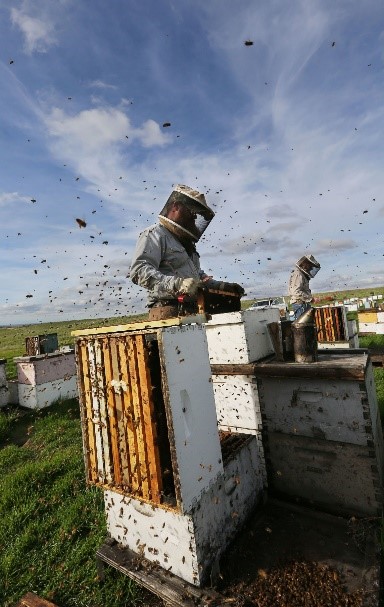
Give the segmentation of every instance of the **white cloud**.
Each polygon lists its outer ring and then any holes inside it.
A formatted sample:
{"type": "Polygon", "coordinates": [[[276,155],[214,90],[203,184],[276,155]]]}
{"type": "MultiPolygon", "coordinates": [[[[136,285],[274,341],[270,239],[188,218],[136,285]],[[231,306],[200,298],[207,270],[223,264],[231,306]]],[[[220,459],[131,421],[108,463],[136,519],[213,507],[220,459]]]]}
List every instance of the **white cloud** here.
{"type": "Polygon", "coordinates": [[[54,33],[54,25],[49,19],[43,20],[32,16],[28,14],[24,10],[20,10],[16,8],[11,8],[11,22],[20,29],[25,39],[25,51],[29,54],[36,52],[42,53],[47,51],[49,47],[57,43],[54,33]]]}
{"type": "Polygon", "coordinates": [[[171,142],[171,136],[162,132],[158,123],[151,119],[149,119],[144,123],[142,127],[133,131],[132,132],[133,137],[138,138],[144,147],[163,146],[171,142]]]}
{"type": "Polygon", "coordinates": [[[32,198],[28,198],[27,196],[23,196],[21,195],[17,192],[2,192],[4,193],[0,193],[0,206],[6,206],[4,205],[20,202],[32,203],[32,198]]]}
{"type": "Polygon", "coordinates": [[[119,88],[115,85],[110,84],[105,82],[101,80],[95,80],[88,83],[88,87],[93,88],[104,89],[108,89],[115,90],[119,88]]]}
{"type": "Polygon", "coordinates": [[[312,250],[316,253],[322,253],[332,251],[344,251],[353,249],[358,246],[354,240],[350,239],[322,239],[318,240],[312,250]]]}
{"type": "Polygon", "coordinates": [[[109,147],[117,142],[121,142],[125,135],[131,130],[129,118],[121,111],[113,108],[109,109],[98,108],[83,111],[73,116],[66,114],[62,109],[54,108],[46,119],[46,123],[49,130],[50,135],[60,140],[63,153],[69,156],[76,152],[82,154],[89,154],[104,150],[105,154],[105,146],[109,147]]]}
{"type": "Polygon", "coordinates": [[[70,115],[55,107],[45,119],[49,134],[51,138],[50,146],[56,157],[67,162],[71,167],[92,184],[102,184],[105,189],[112,188],[113,178],[127,170],[127,150],[137,140],[144,148],[163,146],[170,142],[170,136],[161,132],[158,124],[152,120],[147,120],[140,128],[134,128],[128,116],[120,109],[112,107],[100,107],[81,111],[75,115],[70,115]]]}

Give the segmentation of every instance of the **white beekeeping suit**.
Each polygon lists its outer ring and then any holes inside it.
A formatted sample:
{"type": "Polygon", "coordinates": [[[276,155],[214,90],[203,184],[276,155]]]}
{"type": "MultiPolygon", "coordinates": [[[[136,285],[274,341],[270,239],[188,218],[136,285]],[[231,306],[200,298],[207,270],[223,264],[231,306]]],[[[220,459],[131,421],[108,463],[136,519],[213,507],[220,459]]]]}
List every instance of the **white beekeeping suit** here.
{"type": "Polygon", "coordinates": [[[139,237],[131,264],[130,275],[132,281],[148,290],[148,307],[170,306],[170,314],[174,315],[178,304],[177,297],[180,293],[186,294],[192,298],[196,296],[197,289],[203,285],[212,289],[224,289],[241,295],[245,292],[242,287],[236,283],[225,283],[215,280],[204,272],[200,266],[200,258],[195,245],[207,227],[214,216],[214,212],[207,205],[204,194],[184,185],[176,185],[167,202],[159,215],[159,222],[143,231],[139,237]]]}
{"type": "Polygon", "coordinates": [[[292,271],[290,276],[288,288],[288,293],[295,315],[295,319],[299,318],[310,306],[312,299],[312,293],[309,284],[310,279],[314,277],[320,269],[320,265],[312,255],[302,257],[296,262],[295,267],[292,271]]]}

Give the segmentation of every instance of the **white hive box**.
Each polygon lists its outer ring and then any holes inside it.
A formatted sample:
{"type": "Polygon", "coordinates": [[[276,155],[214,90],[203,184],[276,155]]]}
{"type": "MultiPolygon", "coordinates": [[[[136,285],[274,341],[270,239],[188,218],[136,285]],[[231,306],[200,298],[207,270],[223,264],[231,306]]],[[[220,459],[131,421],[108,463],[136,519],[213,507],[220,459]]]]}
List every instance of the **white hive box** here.
{"type": "Polygon", "coordinates": [[[384,322],[379,323],[377,322],[359,322],[359,333],[362,334],[384,334],[384,322]]]}
{"type": "Polygon", "coordinates": [[[256,379],[251,376],[241,375],[213,375],[212,377],[215,399],[218,424],[221,429],[244,433],[255,434],[262,431],[262,423],[256,379]]]}
{"type": "Polygon", "coordinates": [[[122,547],[127,547],[149,561],[154,562],[190,583],[199,586],[206,582],[211,569],[216,563],[226,547],[260,500],[264,489],[257,446],[255,437],[249,436],[248,440],[232,460],[225,465],[223,471],[206,491],[204,491],[196,505],[188,512],[182,513],[176,509],[158,507],[107,489],[104,493],[108,532],[122,547]]]}
{"type": "Polygon", "coordinates": [[[88,482],[103,487],[108,533],[121,545],[198,587],[206,581],[217,560],[263,495],[264,487],[264,471],[256,437],[248,434],[219,433],[218,429],[205,327],[200,324],[185,324],[179,319],[155,322],[74,332],[78,337],[76,345],[84,450],[88,482]]]}
{"type": "Polygon", "coordinates": [[[218,426],[220,430],[243,434],[254,435],[256,438],[259,455],[259,465],[265,487],[267,484],[267,477],[266,472],[264,450],[262,438],[262,420],[258,392],[257,381],[254,377],[245,375],[213,375],[212,378],[215,401],[218,426]]]}
{"type": "Polygon", "coordinates": [[[280,321],[279,309],[266,307],[257,309],[213,315],[211,320],[206,323],[206,330],[209,354],[211,364],[242,364],[254,362],[274,353],[273,347],[267,327],[268,323],[280,321]]]}
{"type": "Polygon", "coordinates": [[[18,357],[14,359],[17,367],[18,385],[18,396],[20,406],[33,409],[39,409],[47,407],[56,400],[60,399],[75,398],[77,394],[76,369],[74,351],[67,353],[55,353],[30,357],[18,357]]]}
{"type": "Polygon", "coordinates": [[[274,492],[296,499],[308,500],[325,510],[356,516],[378,516],[382,510],[383,500],[383,473],[384,451],[382,430],[376,396],[372,365],[365,353],[339,354],[335,351],[319,355],[319,361],[308,365],[293,363],[276,363],[269,377],[265,372],[259,378],[259,394],[262,413],[269,487],[274,492]],[[287,374],[287,367],[296,372],[296,376],[287,374]]]}

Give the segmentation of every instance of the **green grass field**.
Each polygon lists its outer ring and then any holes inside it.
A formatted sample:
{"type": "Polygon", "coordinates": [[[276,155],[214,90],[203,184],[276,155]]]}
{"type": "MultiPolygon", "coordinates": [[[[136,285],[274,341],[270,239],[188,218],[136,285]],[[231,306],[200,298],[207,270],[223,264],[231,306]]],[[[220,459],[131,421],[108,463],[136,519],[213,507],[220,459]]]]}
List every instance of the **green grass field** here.
{"type": "Polygon", "coordinates": [[[84,471],[78,401],[73,400],[56,404],[43,412],[18,413],[14,410],[0,416],[0,606],[11,607],[29,590],[64,607],[122,607],[149,604],[148,597],[128,578],[111,568],[106,568],[106,581],[98,583],[94,553],[106,536],[105,519],[102,492],[96,488],[86,488],[84,471]]]}

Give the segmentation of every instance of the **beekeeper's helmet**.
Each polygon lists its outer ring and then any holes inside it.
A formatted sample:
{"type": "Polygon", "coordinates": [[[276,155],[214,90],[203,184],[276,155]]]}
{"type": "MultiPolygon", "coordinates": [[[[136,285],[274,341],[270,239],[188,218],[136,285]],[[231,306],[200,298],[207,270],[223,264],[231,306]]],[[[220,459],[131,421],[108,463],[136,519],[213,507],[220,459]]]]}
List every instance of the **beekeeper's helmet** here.
{"type": "Polygon", "coordinates": [[[310,278],[313,278],[317,274],[320,269],[320,265],[318,261],[314,257],[313,255],[305,255],[296,262],[296,266],[310,278]]]}
{"type": "Polygon", "coordinates": [[[193,232],[180,225],[179,227],[185,234],[197,242],[200,238],[210,223],[214,216],[213,210],[208,206],[204,195],[191,187],[179,184],[176,185],[159,215],[160,219],[166,219],[169,221],[166,216],[170,203],[179,202],[186,206],[191,212],[196,214],[195,225],[193,232]]]}

